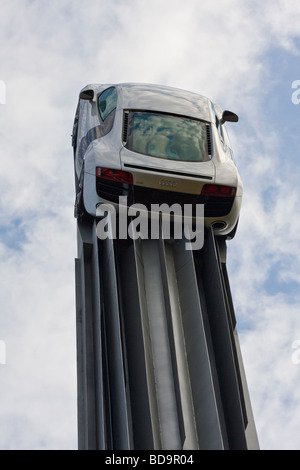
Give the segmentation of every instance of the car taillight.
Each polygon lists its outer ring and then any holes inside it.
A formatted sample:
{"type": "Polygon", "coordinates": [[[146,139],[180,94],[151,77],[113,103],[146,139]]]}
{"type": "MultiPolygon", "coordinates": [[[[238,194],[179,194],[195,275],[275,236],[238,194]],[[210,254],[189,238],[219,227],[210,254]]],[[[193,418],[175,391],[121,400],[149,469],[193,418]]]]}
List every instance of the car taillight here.
{"type": "Polygon", "coordinates": [[[133,177],[131,173],[125,171],[114,169],[98,167],[96,167],[96,176],[99,177],[107,179],[112,181],[129,184],[133,184],[133,177]]]}
{"type": "Polygon", "coordinates": [[[235,187],[219,185],[209,184],[207,184],[203,186],[201,193],[201,195],[205,196],[226,197],[234,197],[236,193],[236,189],[235,187]]]}

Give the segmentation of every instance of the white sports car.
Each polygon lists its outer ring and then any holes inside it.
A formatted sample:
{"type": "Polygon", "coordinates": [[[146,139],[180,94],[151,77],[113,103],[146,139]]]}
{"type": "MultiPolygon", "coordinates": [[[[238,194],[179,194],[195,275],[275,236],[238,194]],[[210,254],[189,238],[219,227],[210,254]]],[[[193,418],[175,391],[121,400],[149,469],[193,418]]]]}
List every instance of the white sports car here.
{"type": "Polygon", "coordinates": [[[239,216],[243,190],[241,180],[232,156],[232,150],[224,123],[228,121],[234,122],[238,121],[237,115],[229,111],[225,111],[205,97],[191,92],[163,86],[130,83],[126,84],[101,85],[95,84],[86,86],[80,93],[73,129],[72,140],[74,155],[76,188],[75,217],[80,217],[87,214],[95,218],[97,206],[104,202],[114,204],[117,209],[120,196],[127,196],[128,206],[137,203],[143,204],[151,211],[151,204],[174,203],[198,205],[204,204],[205,226],[213,225],[215,235],[222,235],[229,239],[234,236],[239,216]]]}

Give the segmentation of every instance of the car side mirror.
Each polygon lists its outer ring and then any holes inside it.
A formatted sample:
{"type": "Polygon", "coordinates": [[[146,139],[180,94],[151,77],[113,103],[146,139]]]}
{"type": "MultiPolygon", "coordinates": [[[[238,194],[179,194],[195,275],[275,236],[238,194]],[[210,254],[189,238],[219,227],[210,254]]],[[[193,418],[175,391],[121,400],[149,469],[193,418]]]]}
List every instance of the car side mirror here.
{"type": "Polygon", "coordinates": [[[226,122],[238,122],[239,118],[238,117],[235,113],[231,112],[232,111],[225,110],[222,115],[221,122],[220,120],[221,124],[224,124],[226,122]]]}
{"type": "Polygon", "coordinates": [[[94,90],[90,89],[86,90],[85,90],[81,92],[79,98],[85,100],[89,100],[89,101],[93,100],[94,96],[94,90]]]}

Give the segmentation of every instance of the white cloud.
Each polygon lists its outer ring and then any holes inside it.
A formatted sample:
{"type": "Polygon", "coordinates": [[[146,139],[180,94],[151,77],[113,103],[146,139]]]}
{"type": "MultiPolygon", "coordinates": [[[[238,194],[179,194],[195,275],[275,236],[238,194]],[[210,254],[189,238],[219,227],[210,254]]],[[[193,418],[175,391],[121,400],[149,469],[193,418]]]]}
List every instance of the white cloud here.
{"type": "Polygon", "coordinates": [[[76,357],[74,335],[75,321],[74,280],[71,274],[73,270],[76,231],[72,229],[73,222],[66,213],[59,217],[53,218],[45,217],[31,222],[26,229],[27,239],[23,244],[22,250],[15,253],[1,245],[1,330],[2,340],[6,342],[7,364],[0,369],[1,381],[0,401],[3,415],[2,426],[0,424],[0,448],[70,448],[76,448],[76,398],[73,392],[76,388],[75,371],[76,357]],[[33,435],[27,434],[27,424],[33,435]],[[14,440],[14,432],[18,434],[14,440]],[[39,439],[45,442],[39,444],[39,439]],[[22,422],[27,423],[23,428],[22,422]]]}
{"type": "Polygon", "coordinates": [[[253,316],[252,330],[245,331],[240,335],[243,348],[243,354],[246,367],[248,381],[251,383],[252,401],[260,442],[264,449],[291,449],[298,450],[300,445],[298,430],[299,424],[299,405],[300,397],[298,383],[300,370],[298,365],[292,363],[292,356],[294,351],[292,346],[294,341],[300,339],[299,316],[299,305],[289,304],[283,296],[278,295],[270,297],[266,297],[258,293],[259,306],[255,302],[248,310],[248,314],[253,316]]]}
{"type": "Polygon", "coordinates": [[[299,31],[298,26],[300,19],[300,9],[299,4],[294,4],[288,0],[277,0],[274,2],[264,2],[262,8],[265,20],[268,26],[268,30],[274,41],[282,47],[289,51],[298,55],[300,53],[298,44],[299,42],[299,31]]]}
{"type": "Polygon", "coordinates": [[[1,280],[0,339],[7,343],[7,364],[0,367],[1,384],[0,397],[0,448],[67,448],[75,445],[75,353],[74,258],[76,254],[76,225],[72,217],[74,196],[72,152],[70,144],[73,117],[80,88],[90,82],[143,81],[177,86],[204,94],[240,115],[240,125],[231,128],[236,158],[244,180],[245,196],[237,238],[228,244],[228,262],[247,374],[254,403],[255,416],[264,447],[297,447],[297,414],[300,410],[298,393],[294,386],[299,370],[290,360],[292,342],[300,337],[297,321],[300,304],[297,294],[289,294],[288,282],[299,282],[299,223],[296,217],[300,196],[292,162],[283,166],[280,154],[281,130],[268,113],[266,78],[270,78],[268,54],[284,50],[289,54],[298,54],[300,6],[287,0],[260,2],[256,1],[220,0],[216,2],[191,0],[184,2],[173,0],[89,2],[59,0],[2,0],[2,13],[0,18],[1,62],[1,80],[6,84],[6,104],[0,106],[1,169],[0,218],[0,264],[1,280]],[[285,285],[281,292],[274,286],[267,291],[265,285],[275,274],[285,285]]]}

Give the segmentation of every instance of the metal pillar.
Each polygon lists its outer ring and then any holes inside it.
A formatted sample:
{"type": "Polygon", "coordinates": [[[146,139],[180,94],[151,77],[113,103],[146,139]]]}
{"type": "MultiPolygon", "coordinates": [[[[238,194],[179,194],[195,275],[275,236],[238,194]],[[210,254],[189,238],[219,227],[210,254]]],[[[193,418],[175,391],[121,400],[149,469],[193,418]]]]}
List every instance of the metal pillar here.
{"type": "Polygon", "coordinates": [[[185,249],[185,240],[110,240],[98,240],[96,234],[96,221],[82,224],[78,221],[78,257],[75,262],[76,278],[78,375],[78,425],[80,449],[146,450],[257,449],[258,443],[240,351],[233,306],[226,266],[226,241],[214,237],[211,230],[207,231],[203,248],[194,252],[185,249]]]}

